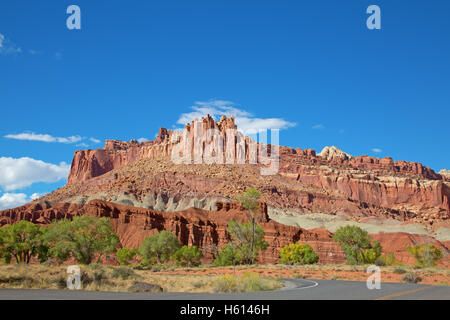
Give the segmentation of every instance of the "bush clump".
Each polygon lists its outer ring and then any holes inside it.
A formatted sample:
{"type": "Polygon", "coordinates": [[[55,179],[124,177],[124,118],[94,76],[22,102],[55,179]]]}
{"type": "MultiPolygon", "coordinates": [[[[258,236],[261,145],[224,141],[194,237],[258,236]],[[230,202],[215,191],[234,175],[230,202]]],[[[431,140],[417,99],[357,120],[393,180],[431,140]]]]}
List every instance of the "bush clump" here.
{"type": "Polygon", "coordinates": [[[280,253],[280,258],[279,262],[285,264],[297,264],[295,263],[304,264],[313,264],[318,262],[319,258],[310,245],[306,244],[292,243],[281,248],[280,253]]]}
{"type": "Polygon", "coordinates": [[[437,261],[442,258],[442,252],[432,244],[424,244],[422,245],[417,245],[413,247],[408,247],[408,252],[413,255],[416,261],[415,265],[419,267],[433,267],[437,265],[437,261]]]}
{"type": "Polygon", "coordinates": [[[195,246],[183,246],[177,250],[173,255],[173,259],[174,259],[177,265],[186,266],[196,266],[200,265],[200,261],[203,255],[202,250],[195,246]]]}
{"type": "Polygon", "coordinates": [[[393,272],[397,274],[405,274],[407,271],[401,268],[395,268],[393,272]]]}
{"type": "Polygon", "coordinates": [[[149,265],[155,263],[155,261],[159,264],[164,263],[170,260],[171,256],[181,247],[181,243],[175,235],[169,231],[163,230],[163,231],[156,233],[149,237],[145,238],[141,246],[139,253],[143,259],[144,264],[149,265]]]}
{"type": "Polygon", "coordinates": [[[407,283],[415,283],[413,284],[420,282],[422,280],[417,274],[410,272],[408,273],[406,273],[403,278],[403,281],[407,283]]]}
{"type": "Polygon", "coordinates": [[[373,264],[381,255],[382,248],[379,242],[375,240],[372,244],[368,232],[357,226],[345,226],[338,229],[332,238],[338,242],[345,253],[349,264],[373,264]]]}
{"type": "Polygon", "coordinates": [[[137,254],[137,250],[135,249],[125,248],[121,248],[119,249],[118,250],[116,256],[119,263],[124,266],[129,265],[136,255],[137,254]]]}
{"type": "Polygon", "coordinates": [[[126,267],[120,266],[122,267],[115,268],[111,274],[111,277],[114,278],[118,278],[127,279],[133,277],[137,276],[136,275],[133,269],[126,267]]]}
{"type": "Polygon", "coordinates": [[[395,257],[394,253],[390,253],[387,255],[382,255],[377,258],[374,263],[378,266],[391,266],[395,264],[395,257]]]}

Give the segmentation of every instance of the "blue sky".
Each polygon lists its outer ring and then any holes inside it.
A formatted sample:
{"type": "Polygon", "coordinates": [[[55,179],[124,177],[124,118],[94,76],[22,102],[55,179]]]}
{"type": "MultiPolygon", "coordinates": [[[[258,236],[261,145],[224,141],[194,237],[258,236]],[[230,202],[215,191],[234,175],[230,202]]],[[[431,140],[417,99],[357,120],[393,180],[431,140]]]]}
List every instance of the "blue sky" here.
{"type": "Polygon", "coordinates": [[[450,35],[450,1],[332,1],[214,1],[99,1],[31,1],[16,0],[0,2],[0,108],[3,120],[0,127],[0,200],[0,207],[4,208],[29,200],[32,194],[49,192],[66,183],[64,177],[76,149],[102,148],[104,139],[153,138],[160,125],[169,128],[180,127],[181,115],[205,108],[223,110],[223,106],[235,108],[244,120],[265,121],[281,128],[280,145],[320,150],[327,145],[334,145],[353,155],[390,156],[394,159],[421,162],[437,171],[449,167],[450,35]],[[68,30],[66,26],[66,7],[76,3],[81,9],[82,30],[68,30]],[[381,7],[381,30],[368,30],[366,9],[371,3],[381,7]]]}

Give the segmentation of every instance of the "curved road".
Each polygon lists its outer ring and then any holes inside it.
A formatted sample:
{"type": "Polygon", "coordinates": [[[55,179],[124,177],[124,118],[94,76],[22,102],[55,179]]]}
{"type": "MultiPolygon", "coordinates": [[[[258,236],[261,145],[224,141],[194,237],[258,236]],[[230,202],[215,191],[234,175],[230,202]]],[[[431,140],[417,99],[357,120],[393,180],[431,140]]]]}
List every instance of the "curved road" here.
{"type": "Polygon", "coordinates": [[[374,299],[387,300],[430,300],[450,300],[450,286],[438,286],[392,283],[381,283],[381,289],[368,289],[365,282],[345,281],[297,279],[286,279],[286,285],[284,289],[276,291],[225,294],[197,293],[122,293],[86,291],[52,290],[38,290],[4,289],[0,290],[0,300],[236,300],[337,300],[370,300],[374,299]]]}

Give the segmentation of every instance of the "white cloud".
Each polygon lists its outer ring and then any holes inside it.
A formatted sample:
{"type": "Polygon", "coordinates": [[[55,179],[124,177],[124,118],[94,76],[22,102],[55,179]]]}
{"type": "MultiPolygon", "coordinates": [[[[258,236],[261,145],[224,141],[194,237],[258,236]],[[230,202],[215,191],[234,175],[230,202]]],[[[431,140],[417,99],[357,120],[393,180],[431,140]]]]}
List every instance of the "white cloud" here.
{"type": "Polygon", "coordinates": [[[378,148],[374,148],[371,150],[375,153],[381,153],[382,151],[382,150],[378,148]]]}
{"type": "Polygon", "coordinates": [[[76,144],[76,147],[85,148],[89,147],[89,145],[83,142],[83,143],[76,144]]]}
{"type": "Polygon", "coordinates": [[[0,210],[8,209],[17,207],[22,205],[28,202],[29,200],[26,194],[22,193],[4,193],[0,198],[0,210]]]}
{"type": "Polygon", "coordinates": [[[206,102],[195,102],[195,106],[191,106],[192,112],[182,114],[176,123],[184,125],[190,122],[196,118],[200,119],[208,114],[209,114],[217,120],[223,115],[229,117],[233,115],[235,116],[235,122],[241,132],[248,134],[255,133],[259,130],[276,129],[280,129],[280,130],[295,126],[297,124],[285,120],[281,118],[256,118],[250,113],[242,109],[236,108],[234,102],[222,100],[213,100],[206,102]]]}
{"type": "Polygon", "coordinates": [[[3,34],[0,34],[0,54],[6,54],[4,55],[11,54],[15,54],[23,52],[21,48],[16,46],[13,42],[9,41],[3,34]]]}
{"type": "Polygon", "coordinates": [[[80,141],[83,139],[81,136],[59,137],[55,137],[51,135],[47,134],[39,134],[32,132],[30,133],[10,134],[3,136],[6,138],[20,140],[36,141],[47,142],[54,142],[70,144],[71,143],[75,143],[80,141]]]}
{"type": "Polygon", "coordinates": [[[0,157],[0,186],[6,191],[16,190],[30,186],[34,183],[40,182],[53,183],[63,179],[66,179],[70,170],[70,165],[62,161],[59,165],[52,164],[26,157],[20,158],[0,157]]]}
{"type": "Polygon", "coordinates": [[[45,195],[47,194],[45,193],[33,193],[30,197],[31,201],[32,200],[38,199],[44,196],[45,195]]]}
{"type": "Polygon", "coordinates": [[[317,124],[313,126],[312,125],[312,129],[319,130],[321,130],[325,128],[326,127],[322,124],[317,124]]]}
{"type": "Polygon", "coordinates": [[[80,141],[87,140],[93,143],[97,144],[101,142],[101,141],[95,138],[91,137],[90,138],[82,137],[78,135],[66,137],[56,137],[49,134],[40,134],[32,132],[23,132],[25,133],[14,134],[10,134],[3,136],[6,138],[18,140],[29,141],[37,141],[49,143],[57,143],[72,144],[77,143],[76,146],[81,147],[86,147],[90,146],[86,143],[80,141]]]}
{"type": "Polygon", "coordinates": [[[29,197],[24,193],[4,193],[4,194],[0,196],[0,210],[10,209],[11,208],[15,208],[19,206],[21,206],[31,201],[39,198],[45,195],[45,193],[34,193],[30,196],[29,197]]]}

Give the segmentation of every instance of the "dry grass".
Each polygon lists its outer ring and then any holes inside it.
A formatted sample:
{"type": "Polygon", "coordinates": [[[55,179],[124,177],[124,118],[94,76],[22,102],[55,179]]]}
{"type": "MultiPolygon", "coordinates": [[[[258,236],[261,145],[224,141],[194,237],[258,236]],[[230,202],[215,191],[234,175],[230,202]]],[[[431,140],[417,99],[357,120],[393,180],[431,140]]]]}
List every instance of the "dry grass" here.
{"type": "Polygon", "coordinates": [[[279,280],[268,278],[264,278],[260,276],[260,274],[253,272],[244,272],[243,276],[236,276],[229,274],[223,276],[217,279],[214,283],[214,291],[222,293],[241,292],[268,291],[273,290],[280,289],[284,286],[284,282],[279,280]]]}
{"type": "MultiPolygon", "coordinates": [[[[129,269],[125,272],[117,271],[124,268],[94,265],[92,266],[80,266],[81,271],[82,289],[90,291],[100,291],[127,292],[129,287],[133,285],[136,281],[149,283],[157,285],[163,288],[165,292],[213,292],[214,281],[218,277],[189,275],[158,275],[150,271],[129,269]]],[[[68,266],[47,266],[36,264],[28,265],[0,265],[0,288],[43,289],[65,289],[68,276],[66,272],[68,266]]]]}
{"type": "MultiPolygon", "coordinates": [[[[128,288],[137,282],[143,282],[160,286],[166,292],[214,292],[216,289],[216,283],[220,276],[212,275],[190,275],[188,270],[196,270],[192,268],[176,269],[187,271],[188,274],[158,274],[150,270],[136,270],[124,267],[119,267],[103,266],[94,264],[89,266],[80,266],[81,272],[82,289],[90,291],[128,292],[128,288]]],[[[10,265],[0,265],[0,288],[33,289],[66,289],[66,281],[69,276],[66,272],[68,266],[49,266],[38,264],[23,265],[14,264],[10,265]]],[[[260,278],[265,285],[263,290],[270,290],[282,287],[278,281],[270,279],[260,278]]],[[[207,268],[203,268],[199,270],[207,270],[207,268]]]]}
{"type": "MultiPolygon", "coordinates": [[[[264,265],[242,266],[236,266],[235,271],[238,277],[248,271],[256,272],[265,277],[282,278],[325,279],[324,280],[336,279],[355,281],[366,281],[368,276],[367,271],[367,266],[361,265],[355,266],[343,264],[328,264],[324,265],[318,264],[312,265],[264,265]]],[[[412,266],[406,265],[400,266],[390,266],[380,267],[382,276],[382,281],[403,283],[403,274],[411,272],[416,273],[423,279],[421,283],[437,285],[444,285],[450,283],[450,269],[446,268],[422,268],[418,269],[412,266]],[[405,272],[399,273],[397,269],[401,269],[405,272]]],[[[218,276],[226,274],[233,274],[233,267],[224,267],[202,266],[197,268],[190,268],[189,270],[178,268],[170,268],[162,271],[158,274],[176,274],[205,275],[218,276]]]]}
{"type": "MultiPolygon", "coordinates": [[[[199,267],[181,268],[168,265],[157,267],[153,270],[138,270],[121,267],[95,265],[81,266],[83,290],[100,291],[127,292],[129,287],[136,282],[144,282],[162,287],[165,292],[212,292],[217,291],[217,281],[225,275],[233,275],[233,267],[216,267],[209,265],[203,265],[199,267]]],[[[280,278],[331,279],[363,281],[367,279],[366,266],[352,266],[343,264],[335,265],[330,264],[326,265],[315,264],[317,265],[268,265],[236,266],[236,275],[239,277],[250,271],[260,274],[265,280],[270,279],[276,281],[280,278]]],[[[49,266],[37,264],[23,265],[0,265],[0,288],[60,289],[66,289],[67,266],[49,266]]],[[[448,285],[450,281],[450,270],[439,268],[425,268],[417,269],[411,266],[390,266],[381,268],[382,274],[382,281],[391,282],[402,282],[405,273],[415,273],[422,278],[421,283],[437,285],[448,285]],[[403,269],[403,273],[399,273],[397,269],[403,269]]],[[[280,282],[275,283],[270,289],[276,289],[280,282]]]]}

